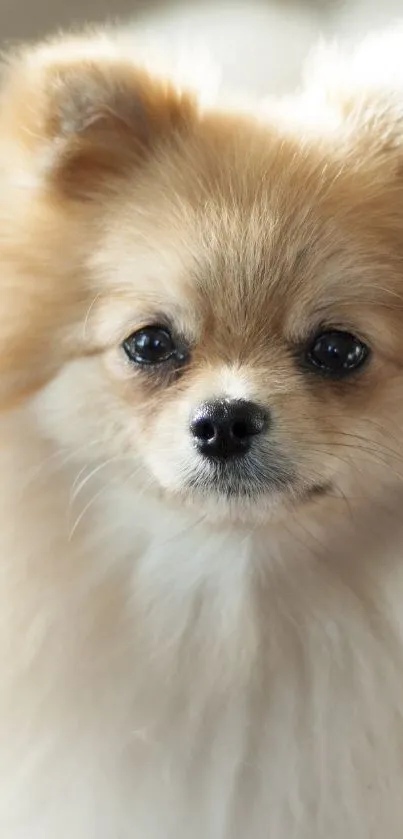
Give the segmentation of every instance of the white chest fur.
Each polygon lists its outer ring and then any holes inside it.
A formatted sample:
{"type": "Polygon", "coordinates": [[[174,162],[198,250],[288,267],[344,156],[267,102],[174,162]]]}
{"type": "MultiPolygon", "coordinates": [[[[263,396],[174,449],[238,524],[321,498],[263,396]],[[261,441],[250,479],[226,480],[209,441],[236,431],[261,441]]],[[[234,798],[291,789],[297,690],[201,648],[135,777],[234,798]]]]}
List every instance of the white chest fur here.
{"type": "MultiPolygon", "coordinates": [[[[403,647],[400,605],[403,601],[402,571],[394,557],[400,534],[389,534],[391,557],[377,558],[381,536],[367,535],[365,548],[351,539],[351,526],[329,549],[321,537],[286,527],[279,532],[210,528],[192,514],[169,511],[138,496],[109,489],[96,498],[72,536],[68,518],[68,495],[65,481],[41,481],[21,489],[22,462],[8,456],[3,469],[0,588],[0,835],[6,839],[265,839],[401,838],[403,818],[403,647]]],[[[33,469],[26,453],[25,469],[33,469]]]]}

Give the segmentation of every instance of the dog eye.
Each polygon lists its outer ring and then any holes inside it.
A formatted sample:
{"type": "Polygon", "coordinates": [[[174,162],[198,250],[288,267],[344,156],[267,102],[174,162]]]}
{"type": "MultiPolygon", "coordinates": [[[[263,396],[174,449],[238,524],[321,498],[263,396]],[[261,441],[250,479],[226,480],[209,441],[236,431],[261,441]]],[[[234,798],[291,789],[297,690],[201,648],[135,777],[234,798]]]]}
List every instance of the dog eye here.
{"type": "Polygon", "coordinates": [[[123,348],[130,361],[139,364],[146,364],[148,365],[159,364],[167,361],[177,354],[177,349],[169,331],[164,327],[153,325],[141,329],[135,332],[126,339],[123,343],[123,348]]]}
{"type": "Polygon", "coordinates": [[[369,349],[365,344],[351,333],[338,330],[333,330],[318,334],[310,345],[306,354],[306,360],[310,366],[331,377],[338,378],[345,377],[363,365],[369,354],[369,349]]]}

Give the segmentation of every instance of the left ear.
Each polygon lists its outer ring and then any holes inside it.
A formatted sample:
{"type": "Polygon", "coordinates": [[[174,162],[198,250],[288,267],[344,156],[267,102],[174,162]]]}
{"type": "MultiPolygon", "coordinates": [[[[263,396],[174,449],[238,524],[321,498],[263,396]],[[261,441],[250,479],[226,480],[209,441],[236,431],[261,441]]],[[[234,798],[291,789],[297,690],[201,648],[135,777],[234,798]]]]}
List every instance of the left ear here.
{"type": "Polygon", "coordinates": [[[196,115],[196,106],[192,97],[164,78],[152,75],[117,43],[103,36],[88,38],[62,39],[11,55],[4,73],[0,107],[0,124],[3,141],[10,149],[8,164],[19,154],[18,165],[33,175],[54,184],[75,197],[88,198],[114,176],[127,176],[130,167],[140,166],[161,145],[186,132],[196,115]]]}

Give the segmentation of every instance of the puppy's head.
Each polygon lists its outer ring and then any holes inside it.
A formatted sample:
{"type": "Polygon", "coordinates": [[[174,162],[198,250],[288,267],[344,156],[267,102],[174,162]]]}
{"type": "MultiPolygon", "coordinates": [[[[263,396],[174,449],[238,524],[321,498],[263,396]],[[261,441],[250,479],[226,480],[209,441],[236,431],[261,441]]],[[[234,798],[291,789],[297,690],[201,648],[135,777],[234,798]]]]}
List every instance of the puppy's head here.
{"type": "Polygon", "coordinates": [[[299,102],[252,116],[202,109],[191,96],[146,72],[105,41],[81,41],[45,46],[12,60],[4,74],[0,121],[2,306],[0,316],[0,368],[3,411],[24,400],[36,410],[42,429],[86,464],[110,463],[116,479],[197,504],[202,510],[252,518],[287,504],[305,504],[326,494],[356,495],[377,482],[399,479],[403,416],[403,311],[403,163],[401,109],[398,93],[368,85],[361,63],[355,87],[332,81],[327,92],[315,85],[299,102]]]}

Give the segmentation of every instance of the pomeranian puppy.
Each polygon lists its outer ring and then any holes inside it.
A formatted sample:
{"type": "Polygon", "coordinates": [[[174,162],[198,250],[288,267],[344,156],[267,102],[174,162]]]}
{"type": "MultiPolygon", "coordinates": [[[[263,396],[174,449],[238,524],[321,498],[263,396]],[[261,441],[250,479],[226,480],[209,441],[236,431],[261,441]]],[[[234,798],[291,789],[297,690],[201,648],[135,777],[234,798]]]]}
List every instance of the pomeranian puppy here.
{"type": "Polygon", "coordinates": [[[401,839],[403,826],[403,155],[401,36],[363,45],[350,60],[328,55],[298,99],[243,108],[186,92],[175,75],[169,80],[106,35],[63,39],[13,55],[4,66],[0,107],[0,489],[0,834],[3,839],[380,839],[401,839]]]}

